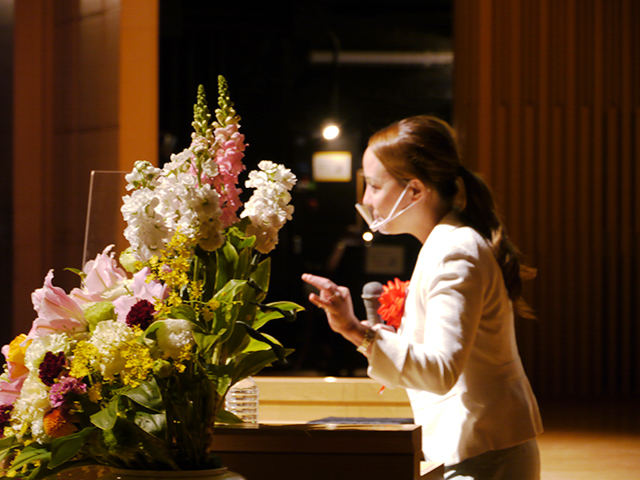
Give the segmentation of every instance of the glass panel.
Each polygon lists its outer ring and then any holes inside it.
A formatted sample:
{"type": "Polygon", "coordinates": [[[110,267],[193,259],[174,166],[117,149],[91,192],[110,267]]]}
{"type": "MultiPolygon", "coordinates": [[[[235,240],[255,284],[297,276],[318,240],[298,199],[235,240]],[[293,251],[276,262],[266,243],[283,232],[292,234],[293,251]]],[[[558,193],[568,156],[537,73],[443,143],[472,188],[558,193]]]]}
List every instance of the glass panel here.
{"type": "Polygon", "coordinates": [[[92,171],[91,174],[83,254],[83,265],[111,244],[115,245],[116,257],[127,247],[128,243],[124,237],[124,230],[126,226],[121,214],[122,198],[127,193],[125,175],[129,172],[109,171],[92,171]]]}

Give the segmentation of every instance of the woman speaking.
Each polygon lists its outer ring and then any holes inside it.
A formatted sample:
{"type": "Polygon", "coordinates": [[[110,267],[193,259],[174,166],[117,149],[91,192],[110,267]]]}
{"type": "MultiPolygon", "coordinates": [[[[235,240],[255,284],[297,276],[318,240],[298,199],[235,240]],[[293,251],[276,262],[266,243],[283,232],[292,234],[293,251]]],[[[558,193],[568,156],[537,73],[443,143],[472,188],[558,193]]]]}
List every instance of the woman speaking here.
{"type": "Polygon", "coordinates": [[[416,116],[397,122],[373,135],[363,156],[363,166],[366,188],[361,209],[372,230],[388,234],[411,234],[421,242],[422,246],[407,289],[401,323],[397,331],[382,324],[372,325],[355,317],[349,290],[325,278],[304,273],[302,279],[319,290],[308,298],[315,305],[325,310],[331,328],[356,345],[368,359],[368,375],[388,387],[402,387],[407,390],[416,423],[422,426],[422,448],[427,460],[445,464],[445,479],[536,480],[540,478],[540,464],[536,436],[543,431],[536,401],[522,366],[515,341],[514,314],[533,316],[521,296],[522,280],[533,277],[533,271],[520,264],[518,253],[507,237],[505,228],[496,213],[490,190],[480,178],[462,165],[452,129],[444,122],[430,116],[416,116]]]}

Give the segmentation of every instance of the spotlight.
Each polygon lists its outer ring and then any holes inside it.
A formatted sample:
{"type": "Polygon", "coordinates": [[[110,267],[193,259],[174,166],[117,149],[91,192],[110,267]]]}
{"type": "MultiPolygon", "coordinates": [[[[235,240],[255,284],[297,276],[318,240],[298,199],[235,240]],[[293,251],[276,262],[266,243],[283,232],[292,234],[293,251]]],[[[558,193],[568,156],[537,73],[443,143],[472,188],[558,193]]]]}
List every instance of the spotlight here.
{"type": "Polygon", "coordinates": [[[340,129],[335,124],[331,124],[327,126],[326,126],[323,131],[323,137],[328,140],[331,140],[337,138],[340,133],[340,129]]]}
{"type": "Polygon", "coordinates": [[[363,233],[362,237],[365,242],[371,242],[373,239],[373,233],[369,231],[367,231],[363,233]]]}

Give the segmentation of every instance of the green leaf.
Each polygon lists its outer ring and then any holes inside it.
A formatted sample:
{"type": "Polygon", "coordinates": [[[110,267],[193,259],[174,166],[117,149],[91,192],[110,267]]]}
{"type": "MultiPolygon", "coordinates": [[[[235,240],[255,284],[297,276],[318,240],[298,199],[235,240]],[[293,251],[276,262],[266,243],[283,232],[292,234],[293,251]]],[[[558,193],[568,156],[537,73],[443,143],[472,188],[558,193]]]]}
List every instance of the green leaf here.
{"type": "Polygon", "coordinates": [[[32,443],[22,449],[13,462],[8,472],[18,472],[22,467],[34,462],[38,461],[42,462],[49,461],[51,457],[51,453],[46,446],[38,443],[32,443]]]}
{"type": "Polygon", "coordinates": [[[211,350],[215,345],[215,344],[220,337],[221,336],[217,334],[213,334],[205,333],[194,330],[193,333],[194,338],[199,349],[203,352],[207,352],[211,350]]]}
{"type": "Polygon", "coordinates": [[[208,364],[206,372],[207,376],[213,384],[216,391],[221,396],[225,395],[232,383],[231,382],[233,374],[233,364],[221,365],[214,365],[208,364]]]}
{"type": "Polygon", "coordinates": [[[0,452],[4,452],[3,451],[11,448],[11,447],[20,443],[15,436],[9,436],[1,439],[0,440],[0,452]]]}
{"type": "Polygon", "coordinates": [[[226,341],[225,345],[228,353],[227,353],[229,358],[233,358],[239,352],[244,351],[246,347],[251,339],[247,334],[245,329],[239,328],[234,328],[233,331],[226,341]]]}
{"type": "Polygon", "coordinates": [[[233,424],[239,424],[243,423],[243,420],[234,414],[224,409],[220,409],[217,413],[215,421],[218,423],[233,424]]]}
{"type": "Polygon", "coordinates": [[[246,236],[246,227],[251,224],[250,218],[246,217],[228,229],[227,237],[229,240],[238,251],[244,249],[253,249],[256,242],[256,238],[254,235],[246,236]]]}
{"type": "Polygon", "coordinates": [[[267,257],[266,259],[259,263],[254,272],[251,276],[252,280],[257,284],[262,291],[266,293],[268,290],[270,278],[271,258],[267,257]]]}
{"type": "MultiPolygon", "coordinates": [[[[272,364],[277,358],[273,350],[264,350],[266,351],[251,352],[243,358],[237,363],[233,373],[232,384],[234,384],[242,379],[256,374],[266,367],[272,364]]],[[[285,356],[294,351],[289,349],[285,351],[285,356]]]]}
{"type": "Polygon", "coordinates": [[[272,341],[273,337],[268,337],[260,332],[256,331],[248,325],[242,322],[237,322],[236,324],[241,327],[246,329],[248,335],[254,339],[267,344],[272,348],[274,353],[278,360],[283,361],[285,356],[284,349],[280,343],[276,341],[272,341]]]}
{"type": "MultiPolygon", "coordinates": [[[[191,306],[182,304],[176,307],[171,308],[170,313],[171,318],[178,319],[182,319],[190,321],[193,323],[196,323],[196,312],[191,306]]],[[[151,325],[153,325],[158,322],[155,322],[151,325]]]]}
{"type": "Polygon", "coordinates": [[[250,325],[253,325],[258,309],[258,305],[263,301],[266,296],[269,283],[270,273],[270,258],[267,258],[256,266],[254,271],[248,279],[246,284],[242,292],[242,304],[238,313],[238,320],[242,321],[250,325]]]}
{"type": "Polygon", "coordinates": [[[163,411],[163,400],[162,395],[155,379],[152,375],[150,379],[145,381],[138,386],[130,390],[123,393],[122,395],[127,397],[136,403],[140,405],[156,412],[160,412],[163,411]]]}
{"type": "Polygon", "coordinates": [[[137,412],[134,421],[140,428],[151,435],[158,436],[166,429],[166,415],[162,413],[153,414],[144,412],[137,412]]]}
{"type": "Polygon", "coordinates": [[[267,350],[271,349],[274,344],[281,346],[283,345],[276,339],[270,335],[260,332],[260,333],[264,338],[268,339],[270,343],[250,337],[247,346],[243,349],[241,353],[243,354],[256,351],[260,351],[267,350]]]}
{"type": "Polygon", "coordinates": [[[109,403],[107,407],[104,408],[90,417],[91,423],[97,427],[103,430],[107,430],[113,428],[117,419],[119,396],[115,396],[109,403]]]}
{"type": "Polygon", "coordinates": [[[55,468],[73,458],[81,449],[86,442],[87,437],[97,430],[95,427],[88,427],[79,432],[55,439],[53,441],[51,445],[51,460],[48,466],[51,469],[55,468]]]}
{"type": "Polygon", "coordinates": [[[237,265],[238,257],[238,253],[234,245],[230,242],[226,242],[222,247],[222,251],[227,262],[231,268],[235,269],[237,265]]]}
{"type": "Polygon", "coordinates": [[[218,291],[231,280],[235,278],[235,273],[238,260],[238,254],[235,248],[228,240],[223,246],[216,250],[217,267],[216,271],[215,290],[218,291]]]}
{"type": "Polygon", "coordinates": [[[244,248],[242,249],[238,249],[239,253],[235,276],[241,279],[247,279],[249,276],[253,250],[252,248],[244,248]]]}
{"type": "Polygon", "coordinates": [[[290,322],[295,320],[297,313],[304,310],[303,307],[293,302],[283,301],[278,302],[274,302],[267,304],[259,304],[260,310],[256,315],[256,319],[252,326],[257,330],[270,321],[279,318],[284,318],[290,322]]]}
{"type": "MultiPolygon", "coordinates": [[[[247,281],[231,279],[215,294],[214,299],[220,303],[220,307],[216,310],[215,315],[217,321],[213,328],[212,333],[222,333],[230,328],[232,323],[236,320],[241,305],[238,303],[241,298],[240,294],[246,284],[247,281]]],[[[228,335],[232,334],[229,331],[228,335]]]]}

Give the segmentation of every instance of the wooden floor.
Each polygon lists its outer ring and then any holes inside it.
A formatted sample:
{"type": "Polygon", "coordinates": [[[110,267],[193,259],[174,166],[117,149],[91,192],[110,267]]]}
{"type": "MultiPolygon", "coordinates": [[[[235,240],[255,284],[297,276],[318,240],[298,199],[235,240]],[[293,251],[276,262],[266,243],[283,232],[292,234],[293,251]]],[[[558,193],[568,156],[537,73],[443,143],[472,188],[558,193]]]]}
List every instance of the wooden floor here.
{"type": "Polygon", "coordinates": [[[541,407],[546,431],[539,437],[542,465],[542,480],[603,480],[640,479],[640,401],[630,402],[607,402],[591,403],[569,402],[543,403],[541,407]]]}

